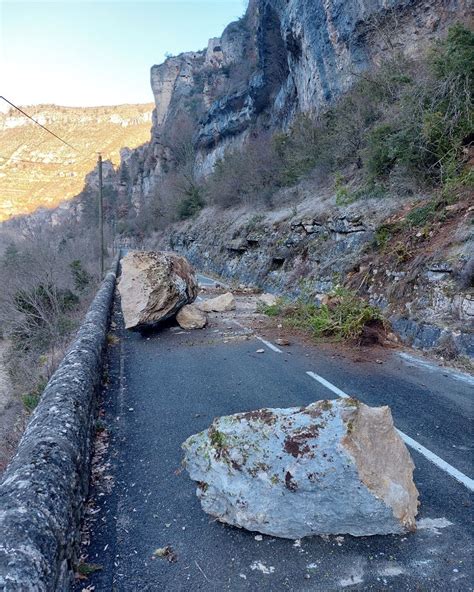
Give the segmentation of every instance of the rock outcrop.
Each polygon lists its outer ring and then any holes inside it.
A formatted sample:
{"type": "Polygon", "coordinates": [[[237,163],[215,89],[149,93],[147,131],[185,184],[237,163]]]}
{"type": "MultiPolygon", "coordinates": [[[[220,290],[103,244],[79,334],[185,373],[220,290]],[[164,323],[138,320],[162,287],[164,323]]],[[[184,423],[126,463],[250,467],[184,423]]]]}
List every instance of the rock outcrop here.
{"type": "Polygon", "coordinates": [[[174,164],[170,142],[177,133],[182,135],[188,122],[193,129],[194,146],[196,150],[195,172],[198,177],[208,175],[227,149],[240,149],[250,134],[261,125],[273,131],[288,127],[298,114],[320,111],[351,87],[364,71],[395,51],[412,55],[423,49],[427,42],[442,35],[449,25],[468,16],[470,4],[465,0],[362,0],[356,3],[349,3],[343,0],[312,2],[305,0],[251,0],[244,18],[227,26],[220,38],[210,39],[207,49],[183,53],[151,67],[151,86],[156,106],[150,143],[136,153],[139,162],[128,188],[136,194],[138,208],[151,195],[164,171],[174,164]]]}
{"type": "Polygon", "coordinates": [[[234,297],[232,293],[228,292],[214,298],[203,301],[197,304],[201,311],[206,312],[223,312],[228,311],[235,310],[236,306],[236,302],[234,297]]]}
{"type": "Polygon", "coordinates": [[[154,326],[176,315],[183,306],[194,301],[198,292],[198,284],[192,268],[185,258],[170,252],[140,251],[132,251],[121,260],[121,276],[118,286],[121,298],[121,303],[126,329],[141,329],[154,326]]]}
{"type": "Polygon", "coordinates": [[[207,315],[196,306],[191,304],[192,305],[186,305],[180,309],[176,316],[176,319],[180,327],[186,330],[203,329],[207,323],[207,315]]]}
{"type": "Polygon", "coordinates": [[[403,232],[393,235],[384,248],[373,247],[386,230],[386,223],[403,226],[409,202],[392,197],[362,200],[343,206],[337,205],[335,195],[322,190],[315,200],[313,185],[303,183],[296,188],[299,212],[295,215],[285,204],[263,214],[256,221],[254,212],[205,210],[194,219],[175,226],[172,232],[167,234],[162,246],[183,254],[201,271],[221,277],[230,283],[241,282],[290,299],[312,297],[316,303],[327,304],[331,292],[340,284],[347,285],[365,295],[369,302],[380,309],[404,342],[417,348],[474,357],[472,281],[474,238],[469,226],[471,214],[469,199],[464,201],[456,213],[445,209],[446,225],[436,227],[429,237],[418,241],[407,224],[403,232]],[[402,261],[397,252],[404,244],[410,256],[402,261]],[[230,240],[239,245],[239,250],[228,250],[230,240]],[[219,220],[219,233],[209,221],[215,218],[219,220]]]}
{"type": "Polygon", "coordinates": [[[418,492],[413,481],[414,464],[405,446],[393,425],[390,409],[386,407],[370,408],[354,399],[321,401],[302,408],[264,409],[214,419],[209,429],[184,441],[185,465],[192,479],[198,483],[197,494],[205,511],[223,522],[273,536],[294,539],[317,534],[348,534],[359,536],[407,532],[414,530],[418,504],[418,492]]]}

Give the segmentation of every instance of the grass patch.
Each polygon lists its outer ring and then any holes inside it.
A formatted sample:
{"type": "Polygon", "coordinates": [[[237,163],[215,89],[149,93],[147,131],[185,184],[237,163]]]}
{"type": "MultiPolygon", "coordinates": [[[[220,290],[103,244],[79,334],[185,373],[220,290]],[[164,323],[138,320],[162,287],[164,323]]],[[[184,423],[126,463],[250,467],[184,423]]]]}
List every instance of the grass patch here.
{"type": "Polygon", "coordinates": [[[108,345],[112,346],[116,345],[120,343],[120,338],[116,335],[112,333],[108,333],[107,337],[107,341],[108,345]]]}
{"type": "Polygon", "coordinates": [[[34,392],[29,392],[31,393],[24,394],[22,397],[22,402],[25,409],[28,413],[31,413],[35,409],[38,404],[41,396],[34,392]]]}
{"type": "Polygon", "coordinates": [[[276,317],[281,315],[282,314],[283,306],[280,302],[272,305],[259,305],[257,311],[266,315],[270,317],[276,317]]]}
{"type": "Polygon", "coordinates": [[[283,316],[288,325],[311,332],[318,339],[325,338],[337,341],[355,341],[360,339],[368,325],[375,322],[383,323],[383,318],[379,310],[346,288],[339,287],[330,294],[330,298],[327,304],[318,305],[305,299],[301,299],[287,306],[269,307],[271,316],[283,316]]]}
{"type": "Polygon", "coordinates": [[[34,389],[22,395],[22,401],[24,408],[28,413],[32,413],[37,406],[40,400],[42,394],[46,386],[46,382],[41,380],[34,389]]]}
{"type": "Polygon", "coordinates": [[[221,449],[225,447],[226,443],[226,439],[224,434],[215,428],[214,427],[210,430],[209,434],[211,445],[217,449],[221,449]]]}
{"type": "Polygon", "coordinates": [[[435,217],[437,206],[436,202],[432,201],[422,206],[415,208],[408,213],[406,217],[407,221],[411,227],[418,227],[423,226],[433,221],[435,217]]]}
{"type": "Polygon", "coordinates": [[[353,189],[349,186],[345,184],[343,178],[340,174],[336,174],[334,186],[335,189],[336,205],[341,206],[348,205],[362,199],[377,199],[385,197],[386,191],[383,186],[372,180],[364,184],[360,187],[356,189],[353,189]]]}

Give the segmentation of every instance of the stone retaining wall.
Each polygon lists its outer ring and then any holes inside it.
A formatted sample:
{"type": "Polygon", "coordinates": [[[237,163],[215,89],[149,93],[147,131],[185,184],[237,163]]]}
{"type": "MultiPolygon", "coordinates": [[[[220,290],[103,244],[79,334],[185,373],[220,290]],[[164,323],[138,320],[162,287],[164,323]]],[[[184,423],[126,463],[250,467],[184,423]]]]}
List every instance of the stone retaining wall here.
{"type": "Polygon", "coordinates": [[[106,343],[111,308],[114,292],[118,262],[114,262],[113,270],[107,274],[72,345],[55,373],[50,380],[21,440],[16,454],[6,471],[0,484],[0,590],[7,592],[18,591],[50,592],[68,590],[72,582],[84,503],[88,490],[90,468],[91,446],[94,435],[96,396],[101,383],[103,354],[106,343]]]}

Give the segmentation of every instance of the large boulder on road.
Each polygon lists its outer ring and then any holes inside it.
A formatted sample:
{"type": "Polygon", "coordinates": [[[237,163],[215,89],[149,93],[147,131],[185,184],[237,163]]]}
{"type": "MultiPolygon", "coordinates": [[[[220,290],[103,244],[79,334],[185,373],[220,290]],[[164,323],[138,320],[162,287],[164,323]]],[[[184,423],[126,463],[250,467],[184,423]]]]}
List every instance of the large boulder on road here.
{"type": "Polygon", "coordinates": [[[386,407],[372,408],[354,399],[318,401],[306,407],[283,409],[264,409],[215,419],[208,429],[184,441],[185,465],[192,479],[198,482],[197,493],[204,511],[225,523],[274,536],[294,539],[317,534],[348,534],[359,536],[407,532],[414,530],[418,504],[418,492],[413,481],[414,464],[406,447],[393,425],[390,409],[386,407]]]}
{"type": "Polygon", "coordinates": [[[121,259],[121,275],[118,285],[126,329],[139,329],[151,327],[176,315],[183,306],[194,301],[198,292],[198,284],[192,267],[185,258],[171,252],[143,251],[132,251],[121,259]]]}

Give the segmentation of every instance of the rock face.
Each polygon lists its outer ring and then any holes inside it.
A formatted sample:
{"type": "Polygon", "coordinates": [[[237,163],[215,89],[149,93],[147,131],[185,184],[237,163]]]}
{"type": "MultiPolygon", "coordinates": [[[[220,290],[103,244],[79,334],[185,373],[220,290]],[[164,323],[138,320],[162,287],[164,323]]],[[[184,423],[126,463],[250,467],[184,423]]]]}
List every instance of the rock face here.
{"type": "Polygon", "coordinates": [[[232,293],[228,292],[226,293],[211,299],[209,299],[199,303],[199,307],[202,311],[207,312],[222,312],[234,310],[236,307],[236,302],[234,297],[232,293]]]}
{"type": "Polygon", "coordinates": [[[185,305],[194,301],[198,292],[197,282],[193,269],[185,258],[170,252],[140,251],[131,251],[121,261],[122,274],[118,285],[122,307],[126,329],[140,329],[155,325],[172,317],[185,305]]]}
{"type": "Polygon", "coordinates": [[[204,328],[207,323],[207,318],[206,314],[202,311],[195,305],[186,305],[180,309],[176,316],[176,319],[181,328],[188,330],[199,329],[204,328]]]}
{"type": "Polygon", "coordinates": [[[198,482],[197,494],[205,511],[223,522],[273,536],[294,539],[317,534],[348,534],[359,536],[407,532],[414,530],[418,504],[418,493],[412,478],[414,464],[405,446],[394,427],[389,407],[371,408],[353,398],[333,401],[320,401],[303,408],[265,409],[223,417],[214,420],[209,429],[184,441],[185,465],[192,479],[198,482]]]}
{"type": "Polygon", "coordinates": [[[345,0],[326,0],[318,2],[305,0],[250,0],[245,17],[228,25],[220,38],[211,39],[206,49],[183,53],[151,67],[151,86],[156,106],[150,143],[138,155],[141,165],[130,181],[144,199],[153,191],[157,179],[173,159],[169,149],[169,139],[190,115],[193,119],[196,154],[195,170],[198,175],[207,175],[227,149],[240,149],[248,136],[262,122],[274,131],[288,126],[299,113],[320,111],[346,91],[363,72],[395,50],[410,55],[416,54],[429,41],[443,35],[449,25],[467,18],[470,13],[468,0],[361,0],[352,3],[345,0]]]}

